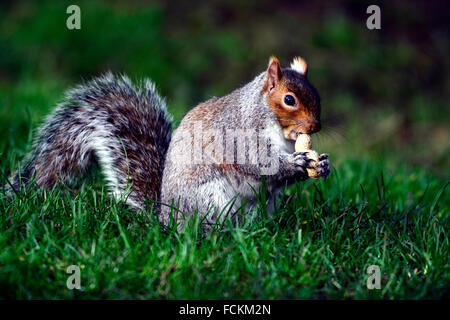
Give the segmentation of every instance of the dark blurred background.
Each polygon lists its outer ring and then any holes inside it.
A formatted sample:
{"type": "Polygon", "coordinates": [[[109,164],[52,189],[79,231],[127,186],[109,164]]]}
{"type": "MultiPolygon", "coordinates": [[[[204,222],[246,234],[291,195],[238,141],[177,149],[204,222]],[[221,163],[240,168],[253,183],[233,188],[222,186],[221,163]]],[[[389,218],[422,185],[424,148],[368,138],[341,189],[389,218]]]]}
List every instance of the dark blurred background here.
{"type": "Polygon", "coordinates": [[[370,157],[395,165],[401,163],[422,167],[448,178],[449,130],[449,8],[448,1],[345,1],[207,1],[200,3],[189,1],[3,1],[0,6],[0,150],[2,165],[6,165],[6,153],[20,159],[29,148],[31,131],[62,98],[64,89],[109,70],[127,74],[134,80],[149,76],[167,98],[169,109],[178,121],[194,105],[214,95],[223,95],[244,84],[266,68],[269,56],[275,54],[286,67],[295,55],[303,56],[309,64],[309,80],[317,87],[322,99],[324,129],[315,138],[316,149],[329,153],[335,166],[349,158],[370,157]],[[81,30],[67,30],[66,25],[66,7],[75,3],[81,7],[81,30]],[[377,3],[381,9],[381,30],[366,29],[367,6],[377,3]]]}

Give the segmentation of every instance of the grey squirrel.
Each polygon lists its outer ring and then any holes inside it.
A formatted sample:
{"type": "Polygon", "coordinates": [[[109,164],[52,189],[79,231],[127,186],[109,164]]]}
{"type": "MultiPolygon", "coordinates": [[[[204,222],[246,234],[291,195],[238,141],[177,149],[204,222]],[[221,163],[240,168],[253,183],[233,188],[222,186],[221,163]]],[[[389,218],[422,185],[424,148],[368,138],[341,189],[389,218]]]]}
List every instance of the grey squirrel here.
{"type": "MultiPolygon", "coordinates": [[[[238,213],[243,206],[250,212],[257,201],[258,192],[265,177],[268,206],[273,206],[273,200],[283,187],[296,181],[309,178],[306,169],[312,166],[305,152],[294,152],[294,141],[300,133],[314,133],[320,130],[320,99],[316,90],[307,79],[307,64],[302,58],[296,57],[288,68],[282,68],[277,58],[272,55],[267,69],[247,84],[225,96],[212,98],[196,106],[186,114],[175,131],[171,134],[172,118],[167,111],[164,99],[160,97],[151,81],[147,80],[135,87],[126,76],[115,76],[109,73],[68,91],[65,99],[46,119],[38,131],[31,151],[26,157],[20,170],[13,175],[12,188],[28,187],[34,176],[37,185],[49,188],[58,182],[66,182],[88,170],[95,157],[98,162],[110,192],[115,197],[125,196],[126,202],[137,211],[147,209],[150,202],[156,200],[159,219],[166,226],[173,218],[181,228],[187,217],[198,211],[202,219],[202,227],[206,229],[228,217],[239,220],[238,213]]],[[[328,154],[321,154],[317,166],[318,174],[326,179],[330,171],[328,154]]]]}

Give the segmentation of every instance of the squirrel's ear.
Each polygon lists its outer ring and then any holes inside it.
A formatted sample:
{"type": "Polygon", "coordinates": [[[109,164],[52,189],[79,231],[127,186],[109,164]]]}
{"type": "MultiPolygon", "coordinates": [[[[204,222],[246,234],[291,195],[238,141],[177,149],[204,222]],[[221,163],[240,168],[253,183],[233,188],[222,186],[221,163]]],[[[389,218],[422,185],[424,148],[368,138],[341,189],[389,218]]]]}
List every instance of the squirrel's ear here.
{"type": "Polygon", "coordinates": [[[306,61],[303,58],[299,57],[295,57],[292,62],[290,66],[291,68],[292,69],[296,71],[305,76],[306,76],[308,70],[306,61]]]}
{"type": "Polygon", "coordinates": [[[273,55],[270,59],[268,69],[267,71],[268,77],[267,76],[268,82],[268,86],[269,90],[273,89],[277,84],[281,78],[282,74],[280,64],[278,59],[274,56],[273,55]]]}

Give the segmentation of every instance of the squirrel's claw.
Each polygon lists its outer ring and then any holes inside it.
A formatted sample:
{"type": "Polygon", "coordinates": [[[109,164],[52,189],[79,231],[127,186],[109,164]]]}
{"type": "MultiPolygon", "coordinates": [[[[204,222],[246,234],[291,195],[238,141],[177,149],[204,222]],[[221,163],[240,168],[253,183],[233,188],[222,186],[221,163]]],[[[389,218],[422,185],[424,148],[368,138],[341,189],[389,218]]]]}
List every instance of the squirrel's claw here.
{"type": "Polygon", "coordinates": [[[300,155],[302,156],[306,156],[308,152],[298,151],[299,152],[294,152],[293,155],[295,157],[300,155]]]}
{"type": "Polygon", "coordinates": [[[291,162],[296,171],[300,174],[302,180],[304,180],[308,179],[308,174],[306,170],[308,168],[313,168],[313,167],[310,163],[311,159],[306,156],[307,152],[296,152],[292,154],[291,162]]]}
{"type": "Polygon", "coordinates": [[[319,156],[319,161],[316,169],[320,176],[321,176],[326,180],[330,173],[330,164],[328,158],[328,154],[322,154],[320,155],[319,156]]]}

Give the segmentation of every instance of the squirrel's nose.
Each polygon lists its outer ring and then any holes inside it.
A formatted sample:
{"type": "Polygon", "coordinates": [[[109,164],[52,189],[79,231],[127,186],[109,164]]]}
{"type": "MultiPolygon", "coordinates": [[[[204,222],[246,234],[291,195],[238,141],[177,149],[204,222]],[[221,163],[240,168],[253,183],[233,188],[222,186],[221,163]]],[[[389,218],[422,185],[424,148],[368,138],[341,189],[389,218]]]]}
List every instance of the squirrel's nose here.
{"type": "Polygon", "coordinates": [[[321,127],[321,125],[319,121],[314,121],[314,122],[309,124],[309,133],[315,133],[319,131],[320,131],[321,127]]]}
{"type": "Polygon", "coordinates": [[[321,125],[319,121],[313,120],[303,124],[301,127],[302,127],[300,130],[302,133],[311,134],[318,132],[321,128],[321,125]]]}
{"type": "Polygon", "coordinates": [[[297,127],[296,130],[298,133],[307,134],[312,134],[317,132],[320,131],[321,127],[320,120],[308,119],[303,118],[302,120],[297,123],[297,127]]]}

